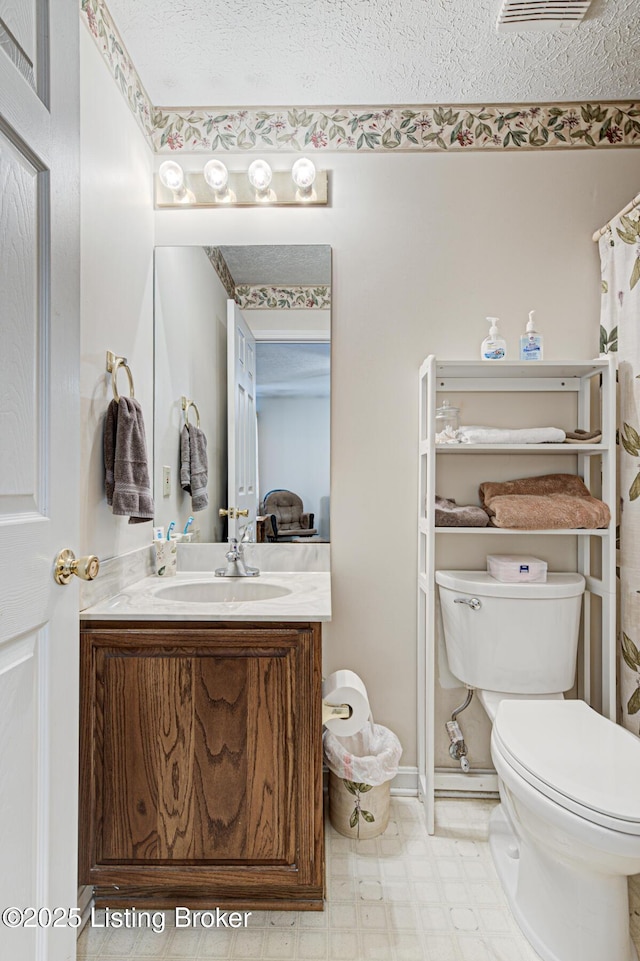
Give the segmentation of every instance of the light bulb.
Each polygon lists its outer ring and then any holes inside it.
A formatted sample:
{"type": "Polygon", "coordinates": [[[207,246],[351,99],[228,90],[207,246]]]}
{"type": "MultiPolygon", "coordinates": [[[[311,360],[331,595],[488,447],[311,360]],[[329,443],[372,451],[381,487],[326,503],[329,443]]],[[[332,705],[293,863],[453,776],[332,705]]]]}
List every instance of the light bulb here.
{"type": "Polygon", "coordinates": [[[184,184],[184,172],[181,166],[174,161],[165,161],[160,166],[158,172],[159,177],[164,186],[175,192],[180,191],[184,184]]]}
{"type": "Polygon", "coordinates": [[[212,159],[206,163],[203,173],[207,183],[215,192],[223,192],[228,185],[229,175],[227,168],[220,160],[212,159]]]}
{"type": "Polygon", "coordinates": [[[248,169],[248,178],[254,189],[260,193],[264,193],[268,188],[271,182],[272,176],[271,168],[267,162],[259,159],[251,163],[248,169]]]}
{"type": "Polygon", "coordinates": [[[315,181],[316,173],[316,169],[314,163],[309,159],[304,157],[297,160],[293,165],[291,175],[295,185],[303,191],[309,191],[315,181]]]}

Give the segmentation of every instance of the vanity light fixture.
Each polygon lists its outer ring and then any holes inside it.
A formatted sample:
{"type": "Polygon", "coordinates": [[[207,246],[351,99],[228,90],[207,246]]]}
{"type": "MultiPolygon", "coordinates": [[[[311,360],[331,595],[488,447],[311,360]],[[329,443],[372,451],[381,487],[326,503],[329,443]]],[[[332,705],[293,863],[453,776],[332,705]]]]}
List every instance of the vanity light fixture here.
{"type": "Polygon", "coordinates": [[[272,179],[272,171],[270,166],[266,161],[258,159],[252,162],[248,169],[247,175],[250,183],[256,191],[266,191],[270,184],[272,179]]]}
{"type": "Polygon", "coordinates": [[[208,185],[213,189],[217,202],[224,203],[233,203],[237,200],[235,193],[229,189],[229,173],[225,164],[221,161],[217,159],[213,159],[206,162],[203,172],[204,178],[208,185]]]}
{"type": "Polygon", "coordinates": [[[223,191],[227,188],[229,179],[228,170],[224,163],[216,159],[212,159],[205,164],[204,171],[204,176],[206,181],[215,191],[219,192],[223,191]]]}
{"type": "Polygon", "coordinates": [[[269,188],[273,177],[272,169],[266,161],[258,159],[251,163],[248,169],[247,176],[249,181],[255,192],[255,199],[261,203],[273,202],[276,198],[275,192],[269,188]]]}
{"type": "Polygon", "coordinates": [[[314,163],[306,157],[302,157],[296,161],[293,165],[291,173],[292,179],[298,189],[296,192],[296,199],[305,202],[312,200],[314,192],[313,187],[316,177],[316,169],[314,163]]]}
{"type": "Polygon", "coordinates": [[[186,170],[174,160],[166,160],[159,165],[155,178],[155,208],[198,208],[265,205],[282,206],[328,205],[328,174],[326,170],[317,171],[314,163],[308,157],[300,157],[289,170],[272,170],[271,165],[263,159],[257,159],[242,170],[230,170],[219,158],[212,158],[197,169],[195,158],[191,158],[186,170]]]}
{"type": "Polygon", "coordinates": [[[165,161],[160,165],[158,173],[161,180],[164,185],[174,192],[180,190],[184,184],[184,172],[181,166],[177,163],[173,161],[165,161]]]}
{"type": "Polygon", "coordinates": [[[195,198],[192,192],[185,187],[185,176],[182,167],[176,161],[165,161],[160,166],[158,170],[158,175],[160,180],[165,187],[172,192],[174,203],[195,203],[195,198]]]}

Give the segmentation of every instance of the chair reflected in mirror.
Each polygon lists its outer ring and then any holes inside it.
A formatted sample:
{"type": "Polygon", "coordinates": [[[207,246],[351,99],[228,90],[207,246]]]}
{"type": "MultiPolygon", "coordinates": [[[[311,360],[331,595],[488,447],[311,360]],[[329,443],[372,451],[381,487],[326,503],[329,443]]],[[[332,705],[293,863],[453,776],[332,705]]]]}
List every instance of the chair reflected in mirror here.
{"type": "Polygon", "coordinates": [[[318,533],[314,525],[314,513],[305,513],[302,499],[294,492],[284,489],[274,489],[266,494],[263,501],[261,513],[264,518],[264,528],[266,540],[274,542],[313,537],[318,533]]]}

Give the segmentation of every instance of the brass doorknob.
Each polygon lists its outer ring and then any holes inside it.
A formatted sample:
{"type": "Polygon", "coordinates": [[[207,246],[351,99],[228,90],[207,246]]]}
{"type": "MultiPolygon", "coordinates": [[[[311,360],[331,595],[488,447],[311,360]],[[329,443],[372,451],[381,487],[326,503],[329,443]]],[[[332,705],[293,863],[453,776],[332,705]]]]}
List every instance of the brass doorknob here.
{"type": "Polygon", "coordinates": [[[93,580],[98,575],[100,563],[98,557],[94,555],[89,555],[81,557],[77,559],[74,554],[70,549],[63,549],[58,555],[56,559],[54,571],[54,578],[57,583],[61,585],[67,585],[74,575],[84,580],[93,580]]]}
{"type": "Polygon", "coordinates": [[[244,517],[248,517],[249,513],[249,509],[236,509],[236,516],[238,517],[242,516],[244,517]]]}
{"type": "MultiPolygon", "coordinates": [[[[219,511],[219,516],[222,517],[228,516],[230,512],[226,509],[220,508],[219,511]]],[[[231,515],[233,518],[233,513],[231,515]]]]}
{"type": "Polygon", "coordinates": [[[221,517],[228,516],[232,519],[243,516],[244,517],[248,517],[249,513],[249,509],[238,509],[233,507],[227,510],[223,508],[219,509],[219,516],[221,517]]]}

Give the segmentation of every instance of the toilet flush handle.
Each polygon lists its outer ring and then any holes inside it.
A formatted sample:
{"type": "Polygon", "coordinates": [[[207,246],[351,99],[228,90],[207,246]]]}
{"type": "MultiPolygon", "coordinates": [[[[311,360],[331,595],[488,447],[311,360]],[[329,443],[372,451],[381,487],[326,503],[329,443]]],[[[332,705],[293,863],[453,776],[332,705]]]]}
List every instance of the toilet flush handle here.
{"type": "Polygon", "coordinates": [[[454,601],[455,604],[465,604],[469,606],[473,611],[477,611],[481,609],[482,604],[479,598],[475,597],[469,598],[455,598],[454,601]]]}

